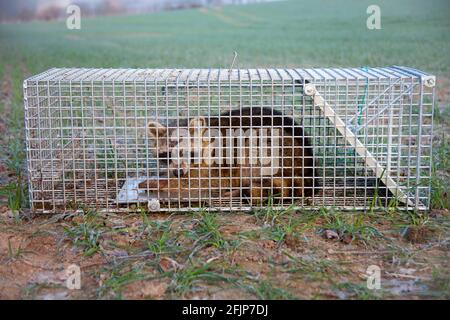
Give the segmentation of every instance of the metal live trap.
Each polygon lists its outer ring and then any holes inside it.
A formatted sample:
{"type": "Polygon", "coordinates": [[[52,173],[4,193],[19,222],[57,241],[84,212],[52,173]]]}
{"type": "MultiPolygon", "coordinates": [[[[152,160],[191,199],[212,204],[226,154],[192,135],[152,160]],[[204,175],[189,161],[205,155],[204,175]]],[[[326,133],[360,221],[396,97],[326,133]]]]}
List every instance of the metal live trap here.
{"type": "Polygon", "coordinates": [[[37,212],[56,212],[90,207],[104,211],[125,211],[143,209],[153,211],[188,211],[198,209],[238,211],[264,207],[314,209],[325,207],[358,210],[387,207],[421,210],[429,208],[432,144],[432,130],[435,76],[411,68],[394,66],[382,68],[266,69],[52,69],[24,81],[24,92],[29,194],[32,207],[37,212]]]}

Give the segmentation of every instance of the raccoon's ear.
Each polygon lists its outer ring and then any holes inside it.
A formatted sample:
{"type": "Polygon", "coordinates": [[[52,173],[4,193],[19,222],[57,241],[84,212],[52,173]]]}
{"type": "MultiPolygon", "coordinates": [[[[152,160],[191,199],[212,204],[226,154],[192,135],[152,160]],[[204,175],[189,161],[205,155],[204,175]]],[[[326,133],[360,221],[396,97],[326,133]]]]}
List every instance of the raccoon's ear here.
{"type": "Polygon", "coordinates": [[[160,137],[166,136],[167,134],[167,128],[158,122],[154,121],[152,121],[148,123],[148,132],[151,136],[155,138],[160,137]]]}
{"type": "Polygon", "coordinates": [[[189,123],[189,131],[191,135],[195,134],[196,133],[200,135],[200,136],[203,135],[203,134],[206,129],[206,119],[203,117],[195,117],[197,118],[193,118],[189,123]]]}

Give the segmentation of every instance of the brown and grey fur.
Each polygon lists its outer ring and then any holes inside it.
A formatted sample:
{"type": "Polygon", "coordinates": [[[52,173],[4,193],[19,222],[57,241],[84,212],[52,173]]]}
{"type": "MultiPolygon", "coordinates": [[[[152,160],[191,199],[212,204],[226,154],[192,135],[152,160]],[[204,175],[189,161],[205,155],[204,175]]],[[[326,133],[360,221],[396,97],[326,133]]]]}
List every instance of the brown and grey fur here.
{"type": "MultiPolygon", "coordinates": [[[[251,203],[258,203],[273,195],[279,198],[298,197],[308,197],[312,195],[316,186],[314,182],[314,167],[313,152],[309,139],[304,136],[303,129],[291,118],[272,108],[253,107],[238,109],[223,113],[219,116],[205,117],[198,117],[190,119],[179,119],[178,127],[187,128],[191,134],[208,129],[218,129],[224,138],[228,129],[256,130],[265,129],[268,133],[277,128],[282,136],[280,144],[279,163],[280,168],[273,176],[261,175],[261,163],[251,164],[247,161],[250,151],[248,138],[245,143],[244,152],[245,162],[238,165],[225,163],[211,165],[201,160],[195,163],[187,163],[175,164],[169,160],[169,176],[163,179],[151,180],[140,184],[140,188],[147,188],[153,191],[166,192],[172,195],[187,196],[193,198],[208,194],[210,189],[219,190],[222,198],[244,197],[251,198],[251,203]]],[[[153,140],[160,157],[164,159],[169,157],[170,149],[176,146],[177,142],[169,138],[173,129],[169,129],[156,122],[150,122],[149,127],[149,135],[153,140]]],[[[237,158],[237,147],[234,147],[232,155],[237,158]]],[[[202,143],[206,148],[212,141],[206,141],[202,143]]]]}

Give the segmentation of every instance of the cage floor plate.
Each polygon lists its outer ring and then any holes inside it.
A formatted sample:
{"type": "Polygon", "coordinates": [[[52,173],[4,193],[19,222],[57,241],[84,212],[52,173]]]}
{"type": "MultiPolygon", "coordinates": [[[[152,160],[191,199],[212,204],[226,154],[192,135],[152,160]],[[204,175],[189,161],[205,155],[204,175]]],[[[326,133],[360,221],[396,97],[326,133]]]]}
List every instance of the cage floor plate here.
{"type": "Polygon", "coordinates": [[[149,192],[145,189],[139,187],[140,183],[150,180],[156,180],[161,179],[161,177],[155,176],[144,176],[136,178],[128,178],[121,187],[116,202],[117,204],[144,203],[156,199],[162,202],[169,202],[190,203],[203,202],[208,199],[213,199],[218,197],[218,194],[209,190],[201,193],[201,194],[195,192],[195,190],[190,192],[187,191],[182,193],[176,194],[178,196],[170,195],[166,192],[161,192],[155,193],[149,192]]]}
{"type": "Polygon", "coordinates": [[[156,179],[159,177],[140,177],[136,178],[131,178],[127,179],[121,188],[118,195],[117,202],[119,204],[136,203],[140,203],[147,202],[153,199],[158,199],[155,195],[148,194],[144,189],[141,189],[137,186],[142,182],[144,182],[150,179],[156,179]]]}
{"type": "MultiPolygon", "coordinates": [[[[248,204],[246,199],[230,199],[224,198],[222,200],[218,194],[209,194],[211,190],[201,195],[186,194],[181,194],[176,197],[170,196],[166,192],[150,193],[145,189],[139,188],[139,184],[148,180],[158,179],[158,176],[143,176],[136,178],[128,178],[121,187],[116,202],[118,204],[145,203],[156,199],[164,203],[178,203],[179,205],[186,206],[195,203],[203,203],[210,206],[227,207],[241,207],[248,204]]],[[[304,202],[317,206],[324,206],[328,205],[339,206],[366,206],[374,196],[376,182],[376,178],[364,178],[359,179],[349,178],[345,180],[325,179],[319,178],[320,184],[324,186],[313,198],[303,199],[304,202]]],[[[385,188],[381,188],[379,194],[386,205],[389,202],[390,196],[385,188]]]]}

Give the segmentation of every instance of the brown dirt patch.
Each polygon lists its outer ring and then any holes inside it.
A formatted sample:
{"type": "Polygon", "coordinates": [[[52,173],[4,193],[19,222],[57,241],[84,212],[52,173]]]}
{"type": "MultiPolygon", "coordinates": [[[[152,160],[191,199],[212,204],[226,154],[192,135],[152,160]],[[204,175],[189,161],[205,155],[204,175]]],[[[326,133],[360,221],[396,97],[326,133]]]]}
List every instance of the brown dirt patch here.
{"type": "MultiPolygon", "coordinates": [[[[278,233],[250,214],[228,214],[217,217],[220,233],[227,242],[221,247],[201,242],[195,234],[196,227],[192,215],[148,215],[150,225],[146,228],[140,215],[99,215],[100,251],[88,257],[83,254],[83,249],[67,236],[64,227],[81,225],[84,221],[81,215],[74,217],[61,217],[40,216],[17,223],[2,214],[0,224],[0,299],[93,299],[97,298],[152,299],[186,298],[207,299],[287,299],[291,298],[362,299],[370,298],[419,299],[430,297],[448,297],[444,284],[449,275],[448,227],[448,213],[444,212],[430,217],[430,223],[438,228],[419,243],[410,241],[401,235],[398,222],[376,216],[367,219],[385,238],[374,237],[365,241],[356,238],[349,244],[333,239],[325,239],[321,233],[321,218],[308,221],[311,227],[286,236],[281,242],[271,239],[278,233]],[[383,291],[373,292],[365,288],[367,267],[375,264],[382,269],[383,291]],[[66,268],[73,263],[80,266],[82,274],[82,290],[69,290],[66,286],[66,268]],[[161,248],[155,246],[164,233],[154,228],[163,228],[164,222],[171,222],[161,248]],[[157,255],[148,250],[158,250],[164,253],[157,255]],[[114,226],[122,226],[122,231],[115,231],[114,226]]],[[[306,219],[294,213],[282,218],[306,219]]]]}

